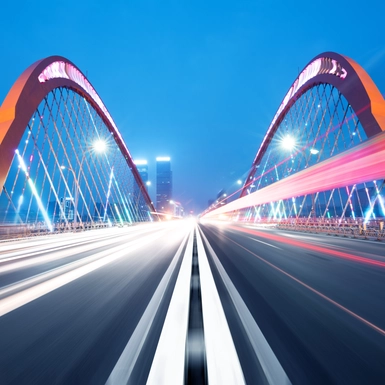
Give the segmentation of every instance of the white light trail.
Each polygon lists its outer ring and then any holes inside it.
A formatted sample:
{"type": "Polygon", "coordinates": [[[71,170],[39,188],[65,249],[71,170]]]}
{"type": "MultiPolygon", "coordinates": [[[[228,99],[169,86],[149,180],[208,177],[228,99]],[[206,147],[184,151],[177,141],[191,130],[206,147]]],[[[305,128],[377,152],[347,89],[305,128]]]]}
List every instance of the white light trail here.
{"type": "Polygon", "coordinates": [[[36,188],[32,180],[29,175],[26,165],[18,150],[14,150],[18,158],[20,166],[24,172],[28,181],[28,183],[35,198],[39,208],[43,216],[45,221],[48,228],[51,232],[53,231],[53,227],[46,211],[43,205],[36,188]]]}

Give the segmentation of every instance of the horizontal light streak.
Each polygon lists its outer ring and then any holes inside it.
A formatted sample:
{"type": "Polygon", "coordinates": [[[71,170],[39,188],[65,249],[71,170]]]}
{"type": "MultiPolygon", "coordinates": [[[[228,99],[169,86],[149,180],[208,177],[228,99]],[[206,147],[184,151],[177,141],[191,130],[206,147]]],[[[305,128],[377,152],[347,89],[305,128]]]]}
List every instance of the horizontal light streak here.
{"type": "Polygon", "coordinates": [[[25,280],[6,287],[0,291],[0,295],[6,295],[12,291],[19,291],[0,300],[0,316],[4,315],[42,296],[102,267],[121,258],[126,256],[133,251],[145,247],[151,243],[165,238],[166,229],[152,233],[145,237],[137,239],[129,243],[123,243],[116,247],[101,251],[90,256],[25,280]]]}
{"type": "MultiPolygon", "coordinates": [[[[76,244],[75,250],[71,244],[63,245],[53,250],[47,249],[39,252],[39,251],[22,255],[5,258],[0,260],[0,274],[21,269],[27,268],[31,266],[39,265],[57,260],[66,258],[104,247],[108,246],[117,242],[115,238],[108,237],[110,238],[104,240],[96,239],[91,243],[88,241],[76,244]]],[[[133,234],[129,236],[127,234],[124,239],[127,243],[132,237],[137,237],[133,234]]],[[[79,257],[81,259],[75,262],[75,264],[87,259],[79,257]]]]}
{"type": "Polygon", "coordinates": [[[344,259],[365,264],[369,265],[373,265],[385,268],[385,262],[360,256],[345,252],[332,249],[293,239],[269,233],[248,229],[242,227],[232,226],[227,227],[238,232],[242,232],[278,242],[289,245],[294,246],[300,249],[305,249],[313,251],[318,252],[324,255],[330,255],[344,259]]]}
{"type": "Polygon", "coordinates": [[[274,183],[248,195],[227,204],[204,215],[203,218],[211,217],[249,207],[305,195],[329,190],[384,178],[385,172],[385,133],[381,133],[365,142],[358,145],[353,148],[315,165],[274,183]]]}
{"type": "Polygon", "coordinates": [[[136,236],[160,229],[160,226],[143,224],[140,226],[121,228],[113,228],[99,229],[92,231],[75,233],[71,232],[54,235],[50,235],[47,237],[41,236],[24,240],[19,239],[15,242],[9,241],[1,245],[0,263],[22,258],[32,257],[47,252],[56,251],[66,247],[80,246],[85,243],[102,241],[106,238],[110,239],[129,236],[136,236]]]}

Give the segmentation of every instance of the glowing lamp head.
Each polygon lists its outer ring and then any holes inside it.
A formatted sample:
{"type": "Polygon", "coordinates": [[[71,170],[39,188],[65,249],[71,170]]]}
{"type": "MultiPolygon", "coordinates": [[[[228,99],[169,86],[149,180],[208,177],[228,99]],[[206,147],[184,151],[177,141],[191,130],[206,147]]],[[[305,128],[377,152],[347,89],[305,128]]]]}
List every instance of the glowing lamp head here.
{"type": "Polygon", "coordinates": [[[106,147],[106,142],[100,139],[96,141],[95,140],[93,147],[96,152],[101,153],[105,152],[107,145],[106,147]]]}
{"type": "Polygon", "coordinates": [[[286,135],[282,140],[282,147],[288,150],[290,150],[294,149],[296,142],[295,144],[295,139],[291,136],[290,135],[286,135]]]}

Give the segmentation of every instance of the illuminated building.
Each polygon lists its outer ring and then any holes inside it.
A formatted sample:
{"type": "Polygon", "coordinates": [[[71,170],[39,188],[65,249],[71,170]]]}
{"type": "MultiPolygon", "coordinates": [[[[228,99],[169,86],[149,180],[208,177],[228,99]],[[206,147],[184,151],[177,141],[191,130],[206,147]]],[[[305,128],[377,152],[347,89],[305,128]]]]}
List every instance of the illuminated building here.
{"type": "Polygon", "coordinates": [[[156,192],[157,206],[157,212],[168,212],[170,208],[170,201],[172,198],[172,175],[170,157],[156,157],[157,167],[157,188],[156,192]]]}
{"type": "Polygon", "coordinates": [[[134,162],[136,166],[143,183],[146,187],[147,190],[148,183],[148,164],[147,160],[135,160],[134,162]]]}

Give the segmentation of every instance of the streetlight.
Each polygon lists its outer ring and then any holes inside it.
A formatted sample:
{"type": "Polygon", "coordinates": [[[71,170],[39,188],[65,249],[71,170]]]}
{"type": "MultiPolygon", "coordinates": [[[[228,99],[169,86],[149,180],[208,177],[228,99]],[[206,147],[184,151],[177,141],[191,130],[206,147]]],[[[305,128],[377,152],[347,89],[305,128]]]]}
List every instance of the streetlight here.
{"type": "MultiPolygon", "coordinates": [[[[93,150],[97,153],[104,153],[107,147],[106,141],[99,139],[94,142],[92,146],[88,150],[84,151],[79,166],[78,174],[76,175],[74,170],[70,167],[66,168],[72,172],[74,178],[76,189],[75,187],[74,208],[74,218],[73,222],[75,229],[77,224],[78,210],[78,201],[80,186],[80,180],[82,167],[87,154],[93,150]]],[[[65,166],[61,166],[61,169],[65,169],[65,166]]]]}
{"type": "Polygon", "coordinates": [[[290,150],[294,149],[294,148],[296,144],[295,140],[292,136],[288,135],[286,135],[286,136],[282,138],[281,143],[284,148],[290,150]]]}
{"type": "Polygon", "coordinates": [[[98,153],[104,153],[106,150],[107,146],[106,141],[105,141],[101,139],[97,139],[99,140],[95,141],[92,148],[98,153]]]}

